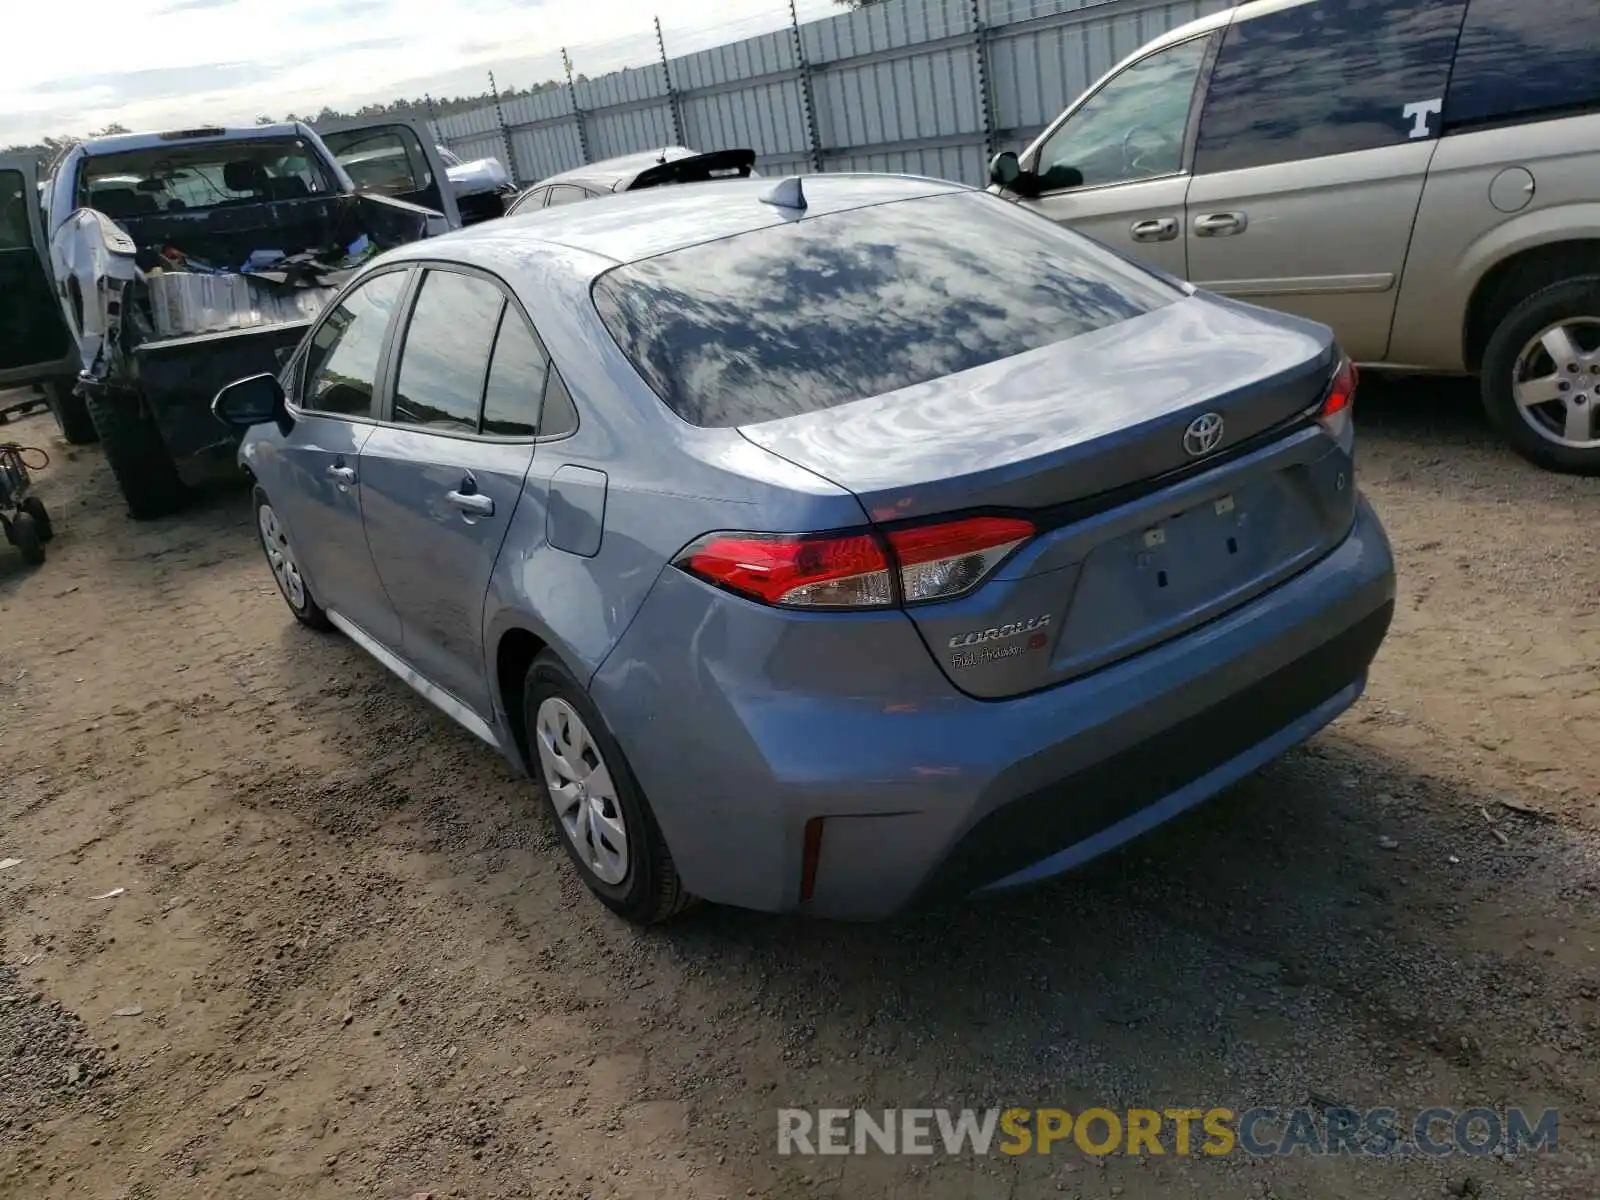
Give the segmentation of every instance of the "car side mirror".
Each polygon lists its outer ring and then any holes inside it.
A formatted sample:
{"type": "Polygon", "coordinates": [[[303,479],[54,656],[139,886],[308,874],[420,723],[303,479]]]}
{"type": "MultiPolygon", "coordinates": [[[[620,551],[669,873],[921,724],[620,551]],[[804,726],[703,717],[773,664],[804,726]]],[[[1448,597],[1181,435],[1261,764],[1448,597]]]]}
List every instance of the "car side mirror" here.
{"type": "Polygon", "coordinates": [[[1018,156],[1015,152],[1005,151],[994,156],[990,163],[989,176],[991,183],[1004,188],[1013,188],[1023,173],[1018,156]]]}
{"type": "Polygon", "coordinates": [[[242,429],[275,421],[286,433],[289,420],[284,389],[277,376],[266,372],[235,381],[222,388],[216,395],[212,403],[212,412],[223,424],[242,429]]]}

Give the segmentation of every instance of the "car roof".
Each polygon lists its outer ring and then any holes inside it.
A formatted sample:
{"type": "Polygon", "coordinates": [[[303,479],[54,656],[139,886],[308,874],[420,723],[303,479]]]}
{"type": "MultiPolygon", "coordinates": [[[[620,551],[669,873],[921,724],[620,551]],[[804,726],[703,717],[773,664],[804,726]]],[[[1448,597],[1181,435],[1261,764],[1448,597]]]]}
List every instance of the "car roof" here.
{"type": "Polygon", "coordinates": [[[1268,9],[1275,6],[1281,7],[1285,4],[1304,3],[1310,0],[1251,0],[1236,7],[1224,8],[1169,30],[1141,44],[1130,54],[1115,64],[1106,74],[1119,70],[1126,64],[1161,48],[1188,40],[1203,33],[1225,28],[1235,19],[1245,19],[1246,14],[1257,15],[1250,11],[1257,8],[1268,9]]]}
{"type": "Polygon", "coordinates": [[[261,139],[302,138],[309,130],[299,123],[275,123],[266,125],[194,128],[192,135],[185,130],[139,132],[87,139],[78,145],[86,155],[95,156],[173,146],[261,139]]]}
{"type": "Polygon", "coordinates": [[[762,200],[781,182],[772,177],[715,181],[641,190],[484,222],[443,236],[412,243],[393,252],[396,257],[455,258],[493,270],[496,257],[535,244],[557,245],[609,260],[611,264],[626,263],[800,219],[885,203],[978,189],[954,182],[904,175],[831,173],[798,177],[808,206],[802,214],[762,200]]]}
{"type": "Polygon", "coordinates": [[[606,191],[617,189],[625,182],[630,182],[643,171],[662,163],[696,156],[699,152],[682,146],[667,146],[658,149],[621,156],[582,166],[541,179],[535,186],[540,187],[557,183],[584,185],[606,191]]]}
{"type": "Polygon", "coordinates": [[[1172,29],[1141,45],[1124,62],[1139,58],[1157,49],[1182,42],[1204,33],[1224,28],[1230,24],[1252,20],[1283,9],[1317,2],[1317,0],[1247,0],[1232,7],[1224,8],[1172,29]]]}

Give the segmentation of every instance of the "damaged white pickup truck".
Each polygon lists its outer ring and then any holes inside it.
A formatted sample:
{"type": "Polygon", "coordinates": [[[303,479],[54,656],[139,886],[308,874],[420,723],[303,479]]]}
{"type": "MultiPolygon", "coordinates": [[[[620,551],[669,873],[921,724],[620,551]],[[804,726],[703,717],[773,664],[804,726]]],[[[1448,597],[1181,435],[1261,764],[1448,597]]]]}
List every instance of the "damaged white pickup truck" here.
{"type": "Polygon", "coordinates": [[[210,401],[222,386],[243,376],[275,370],[328,300],[361,263],[380,250],[460,227],[460,211],[433,141],[403,121],[370,127],[404,149],[405,180],[389,179],[382,193],[360,189],[315,132],[300,123],[123,135],[84,142],[61,157],[40,189],[30,163],[0,158],[0,385],[42,381],[62,432],[74,444],[99,439],[133,517],[163,516],[183,505],[195,462],[216,453],[231,454],[238,435],[211,416],[210,401]]]}

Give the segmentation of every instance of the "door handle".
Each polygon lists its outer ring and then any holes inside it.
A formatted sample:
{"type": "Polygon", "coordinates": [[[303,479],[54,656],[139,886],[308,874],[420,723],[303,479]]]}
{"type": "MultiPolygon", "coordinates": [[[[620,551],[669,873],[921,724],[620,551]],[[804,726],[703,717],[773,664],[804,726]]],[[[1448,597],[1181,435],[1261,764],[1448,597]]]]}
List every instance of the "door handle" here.
{"type": "Polygon", "coordinates": [[[1247,215],[1241,212],[1207,214],[1197,217],[1194,224],[1195,233],[1201,237],[1212,237],[1231,236],[1244,232],[1248,225],[1247,215]]]}
{"type": "Polygon", "coordinates": [[[326,473],[328,477],[334,480],[343,488],[356,483],[356,474],[355,469],[340,465],[332,465],[327,468],[326,473]]]}
{"type": "Polygon", "coordinates": [[[1137,221],[1131,227],[1131,234],[1134,241],[1148,243],[1175,240],[1179,233],[1179,225],[1177,219],[1170,217],[1137,221]]]}
{"type": "Polygon", "coordinates": [[[465,514],[476,516],[491,516],[494,512],[494,504],[491,497],[475,492],[465,492],[453,490],[446,494],[447,500],[465,514]]]}

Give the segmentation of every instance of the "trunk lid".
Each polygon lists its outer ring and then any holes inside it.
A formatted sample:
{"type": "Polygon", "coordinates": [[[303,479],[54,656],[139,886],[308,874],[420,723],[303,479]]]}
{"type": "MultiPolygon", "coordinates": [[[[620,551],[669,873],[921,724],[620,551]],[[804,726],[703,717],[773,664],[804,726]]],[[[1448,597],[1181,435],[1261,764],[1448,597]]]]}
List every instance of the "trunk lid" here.
{"type": "Polygon", "coordinates": [[[1342,538],[1355,512],[1350,460],[1317,424],[1299,419],[1323,397],[1339,355],[1325,327],[1198,294],[1123,323],[986,366],[835,409],[741,428],[747,439],[853,492],[880,526],[978,510],[1014,512],[1034,520],[1041,531],[971,595],[907,607],[907,611],[952,683],[976,696],[999,698],[1058,684],[1160,642],[1249,600],[1322,556],[1342,538]]]}

